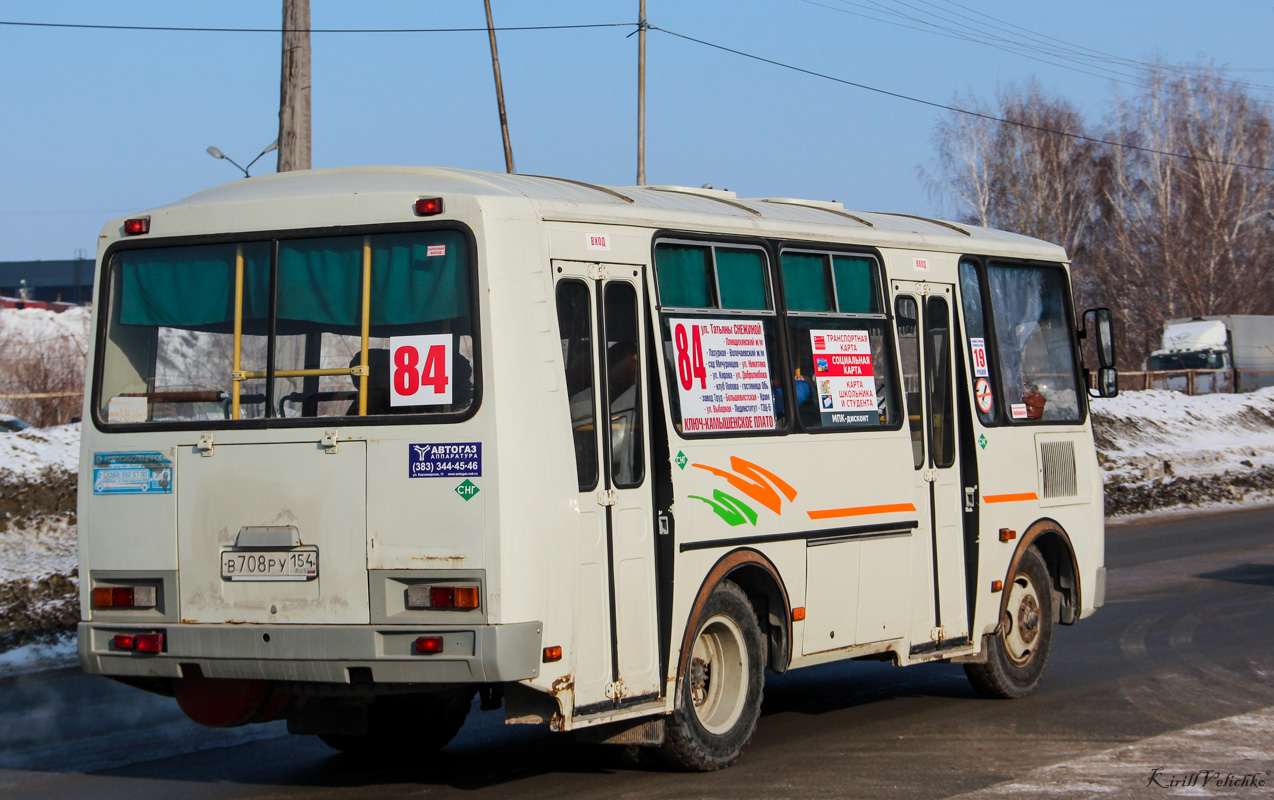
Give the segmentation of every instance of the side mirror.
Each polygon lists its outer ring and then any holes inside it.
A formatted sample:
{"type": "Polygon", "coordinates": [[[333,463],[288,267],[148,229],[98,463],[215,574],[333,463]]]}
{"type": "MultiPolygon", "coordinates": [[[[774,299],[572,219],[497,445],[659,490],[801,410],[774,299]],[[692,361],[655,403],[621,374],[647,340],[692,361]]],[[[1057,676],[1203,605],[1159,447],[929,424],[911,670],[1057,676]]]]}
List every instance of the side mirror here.
{"type": "Polygon", "coordinates": [[[1114,366],[1116,358],[1113,337],[1113,324],[1110,310],[1104,307],[1085,311],[1082,318],[1083,323],[1079,333],[1081,339],[1088,339],[1091,316],[1094,336],[1094,346],[1098,361],[1098,368],[1095,377],[1091,371],[1085,369],[1089,385],[1089,394],[1093,397],[1115,397],[1118,393],[1118,376],[1114,366]]]}
{"type": "MultiPolygon", "coordinates": [[[[1109,367],[1098,368],[1096,375],[1096,386],[1089,386],[1089,393],[1090,397],[1111,398],[1118,396],[1118,377],[1116,369],[1109,367]]],[[[1090,379],[1094,373],[1089,372],[1090,379]]]]}
{"type": "Polygon", "coordinates": [[[1084,312],[1082,326],[1080,330],[1080,338],[1085,340],[1088,336],[1089,326],[1089,319],[1092,318],[1095,335],[1095,345],[1100,368],[1110,368],[1115,366],[1115,352],[1113,338],[1113,324],[1110,309],[1104,308],[1090,309],[1084,312]]]}

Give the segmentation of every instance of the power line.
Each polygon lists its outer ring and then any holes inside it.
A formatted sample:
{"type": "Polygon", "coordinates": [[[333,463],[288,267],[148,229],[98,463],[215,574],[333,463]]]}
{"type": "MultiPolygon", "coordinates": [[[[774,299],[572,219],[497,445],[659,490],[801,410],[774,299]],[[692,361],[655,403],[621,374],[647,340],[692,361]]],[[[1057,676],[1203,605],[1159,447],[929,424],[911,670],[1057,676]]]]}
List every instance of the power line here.
{"type": "Polygon", "coordinates": [[[1061,136],[1073,139],[1151,154],[1205,163],[1274,173],[1274,168],[1207,158],[1112,141],[1012,120],[875,87],[781,62],[651,25],[649,30],[657,30],[669,35],[704,46],[782,68],[902,100],[1024,129],[1061,136]]]}
{"type": "MultiPolygon", "coordinates": [[[[976,16],[943,9],[934,3],[923,0],[915,1],[934,10],[930,11],[904,0],[886,0],[894,5],[909,9],[911,13],[888,6],[879,0],[828,0],[841,5],[833,5],[815,0],[800,0],[807,4],[872,21],[960,41],[967,41],[1082,74],[1103,78],[1128,86],[1147,86],[1147,79],[1125,70],[1157,68],[1178,74],[1188,74],[1191,68],[1171,64],[1147,62],[1111,54],[1034,31],[950,0],[940,0],[946,5],[967,11],[976,16]],[[842,6],[863,9],[856,12],[842,6]]],[[[1274,91],[1274,86],[1233,79],[1235,85],[1263,92],[1274,91]]]]}
{"type": "MultiPolygon", "coordinates": [[[[391,33],[420,33],[487,32],[488,28],[484,27],[404,29],[400,28],[375,29],[331,28],[282,31],[278,28],[233,28],[209,27],[144,26],[0,21],[0,25],[30,27],[133,31],[240,33],[334,33],[349,34],[372,33],[376,34],[391,33]]],[[[528,31],[626,27],[637,27],[635,22],[590,24],[498,27],[495,31],[528,31]]]]}

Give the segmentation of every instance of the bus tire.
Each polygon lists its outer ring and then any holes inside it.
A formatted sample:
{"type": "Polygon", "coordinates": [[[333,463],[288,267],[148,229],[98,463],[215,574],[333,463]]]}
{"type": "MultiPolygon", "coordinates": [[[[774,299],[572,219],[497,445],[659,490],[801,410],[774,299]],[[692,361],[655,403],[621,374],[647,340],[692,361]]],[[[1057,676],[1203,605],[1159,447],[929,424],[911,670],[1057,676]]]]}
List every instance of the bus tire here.
{"type": "Polygon", "coordinates": [[[365,758],[396,757],[404,755],[428,755],[446,746],[459,732],[469,712],[473,693],[470,688],[410,697],[392,695],[378,698],[368,710],[368,731],[365,735],[336,734],[322,734],[318,737],[327,745],[342,752],[365,758]]]}
{"type": "Polygon", "coordinates": [[[688,771],[711,771],[729,766],[737,761],[749,743],[757,725],[763,693],[764,667],[762,634],[753,609],[742,589],[732,581],[722,581],[710,594],[703,608],[685,665],[685,672],[678,681],[680,695],[674,711],[667,717],[665,740],[661,750],[662,758],[673,767],[688,771]]]}
{"type": "Polygon", "coordinates": [[[1050,575],[1043,558],[1036,548],[1030,547],[1025,552],[1009,585],[1005,614],[995,632],[986,638],[986,663],[965,664],[965,671],[974,688],[984,697],[1000,699],[1020,698],[1033,692],[1042,678],[1051,649],[1053,629],[1053,613],[1050,575]]]}

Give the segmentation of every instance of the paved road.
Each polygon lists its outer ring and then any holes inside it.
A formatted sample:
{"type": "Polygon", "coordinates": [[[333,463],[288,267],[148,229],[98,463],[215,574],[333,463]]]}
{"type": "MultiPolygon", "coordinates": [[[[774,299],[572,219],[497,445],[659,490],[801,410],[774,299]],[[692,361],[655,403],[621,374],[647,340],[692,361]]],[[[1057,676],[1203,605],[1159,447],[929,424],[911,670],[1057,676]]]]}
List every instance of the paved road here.
{"type": "Polygon", "coordinates": [[[668,774],[626,760],[618,749],[574,745],[568,738],[532,728],[502,726],[501,714],[474,712],[462,733],[439,760],[395,768],[361,765],[306,737],[281,736],[278,725],[212,732],[185,722],[170,702],[67,670],[0,683],[0,798],[121,797],[241,798],[560,797],[720,798],[745,797],[980,798],[1232,796],[1259,797],[1274,794],[1274,550],[1274,508],[1136,523],[1112,528],[1108,539],[1109,599],[1106,609],[1078,626],[1060,629],[1042,689],[1023,701],[992,701],[976,698],[958,666],[936,665],[899,669],[881,664],[836,664],[770,677],[759,731],[740,765],[707,775],[668,774]],[[1170,785],[1201,769],[1267,785],[1221,786],[1206,772],[1184,789],[1170,785]]]}

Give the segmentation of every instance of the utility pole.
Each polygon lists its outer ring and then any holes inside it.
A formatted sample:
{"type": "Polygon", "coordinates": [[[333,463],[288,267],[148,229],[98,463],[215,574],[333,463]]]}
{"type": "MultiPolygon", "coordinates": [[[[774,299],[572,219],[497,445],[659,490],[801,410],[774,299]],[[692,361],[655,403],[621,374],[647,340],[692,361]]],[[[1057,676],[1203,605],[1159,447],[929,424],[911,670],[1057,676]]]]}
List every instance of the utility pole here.
{"type": "Polygon", "coordinates": [[[309,0],[283,0],[281,83],[277,172],[311,169],[311,78],[310,11],[309,0]]]}
{"type": "Polygon", "coordinates": [[[496,91],[507,173],[512,174],[516,172],[513,158],[500,70],[498,59],[497,43],[495,34],[490,0],[484,0],[496,91]]]}
{"type": "Polygon", "coordinates": [[[646,18],[646,0],[640,0],[638,37],[639,41],[638,78],[638,152],[637,185],[641,186],[646,184],[645,169],[645,89],[646,33],[648,25],[646,18]]]}

